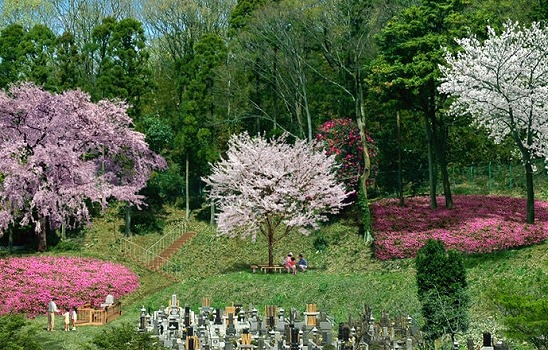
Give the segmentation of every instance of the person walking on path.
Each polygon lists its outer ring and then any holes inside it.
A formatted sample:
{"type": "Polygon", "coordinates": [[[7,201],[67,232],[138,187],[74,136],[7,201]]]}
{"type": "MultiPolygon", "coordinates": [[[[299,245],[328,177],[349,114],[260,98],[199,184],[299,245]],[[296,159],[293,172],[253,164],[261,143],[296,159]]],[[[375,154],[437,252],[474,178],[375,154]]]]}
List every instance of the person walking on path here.
{"type": "Polygon", "coordinates": [[[54,297],[48,304],[48,321],[47,330],[50,331],[54,331],[55,319],[55,314],[59,313],[59,308],[58,310],[57,306],[55,301],[58,299],[54,297]]]}

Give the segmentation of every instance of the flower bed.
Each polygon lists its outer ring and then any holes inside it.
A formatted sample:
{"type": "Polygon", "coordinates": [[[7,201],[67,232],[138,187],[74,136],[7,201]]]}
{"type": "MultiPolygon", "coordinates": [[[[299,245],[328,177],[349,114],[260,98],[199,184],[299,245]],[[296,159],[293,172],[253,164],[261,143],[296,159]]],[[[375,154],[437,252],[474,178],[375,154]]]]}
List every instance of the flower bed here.
{"type": "Polygon", "coordinates": [[[23,257],[0,259],[0,315],[11,312],[26,313],[30,318],[40,314],[45,314],[47,305],[52,297],[58,297],[57,304],[61,311],[66,307],[80,306],[86,304],[98,307],[104,302],[107,295],[112,294],[116,299],[133,291],[139,286],[139,277],[124,266],[96,259],[86,258],[49,256],[45,257],[23,257]]]}
{"type": "MultiPolygon", "coordinates": [[[[383,199],[371,205],[375,238],[375,256],[382,260],[413,257],[426,240],[430,238],[442,240],[448,249],[456,249],[466,253],[485,253],[539,243],[548,239],[548,203],[539,201],[535,202],[535,225],[526,224],[526,199],[497,196],[463,195],[453,196],[454,209],[447,209],[441,206],[436,210],[429,209],[429,197],[413,197],[405,199],[405,206],[399,207],[397,199],[383,199]]],[[[438,197],[438,203],[444,203],[444,197],[438,197]]]]}

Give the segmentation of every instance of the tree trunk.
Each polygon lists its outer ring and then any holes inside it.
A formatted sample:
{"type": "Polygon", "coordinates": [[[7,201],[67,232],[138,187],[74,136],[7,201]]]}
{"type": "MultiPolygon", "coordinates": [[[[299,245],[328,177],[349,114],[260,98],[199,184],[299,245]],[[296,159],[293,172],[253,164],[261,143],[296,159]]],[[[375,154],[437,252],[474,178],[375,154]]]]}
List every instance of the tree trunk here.
{"type": "Polygon", "coordinates": [[[66,226],[64,222],[61,226],[61,232],[60,230],[61,240],[65,240],[66,238],[66,226]]]}
{"type": "Polygon", "coordinates": [[[212,226],[212,228],[215,224],[215,206],[213,200],[210,205],[210,226],[212,226]]]}
{"type": "Polygon", "coordinates": [[[401,147],[401,142],[402,144],[401,135],[401,123],[400,114],[398,110],[397,112],[397,133],[398,155],[398,170],[397,183],[399,203],[400,206],[404,206],[403,186],[402,175],[402,170],[401,147]]]}
{"type": "Polygon", "coordinates": [[[45,252],[47,248],[47,240],[46,236],[47,232],[47,226],[46,228],[47,223],[47,219],[45,218],[41,218],[40,221],[40,229],[38,233],[38,246],[37,250],[40,252],[45,252]]]}
{"type": "Polygon", "coordinates": [[[273,255],[274,245],[274,232],[271,232],[270,229],[267,235],[268,245],[268,265],[270,266],[274,266],[274,259],[273,255]]]}
{"type": "Polygon", "coordinates": [[[530,224],[534,224],[535,218],[535,212],[534,203],[535,199],[534,194],[533,175],[533,171],[532,166],[530,159],[525,160],[526,181],[527,201],[526,223],[530,224]]]}
{"type": "Polygon", "coordinates": [[[526,223],[533,224],[535,220],[534,196],[533,171],[530,148],[532,141],[532,135],[529,133],[527,136],[527,144],[529,147],[526,147],[523,143],[515,125],[512,125],[512,136],[522,155],[522,159],[525,167],[527,200],[526,205],[526,223]]]}
{"type": "Polygon", "coordinates": [[[425,129],[427,137],[428,162],[429,183],[430,191],[430,209],[436,209],[437,207],[436,193],[437,189],[436,162],[435,164],[433,145],[433,139],[432,131],[428,116],[425,116],[425,129]]]}
{"type": "Polygon", "coordinates": [[[442,178],[442,185],[444,193],[445,199],[445,204],[446,208],[451,209],[454,207],[450,185],[449,174],[447,168],[447,156],[446,158],[447,144],[448,132],[447,128],[441,120],[440,125],[436,130],[437,134],[435,138],[436,142],[437,156],[438,161],[442,178]]]}
{"type": "Polygon", "coordinates": [[[9,230],[8,237],[8,252],[10,252],[10,254],[13,250],[13,240],[14,242],[13,234],[13,230],[9,230]]]}
{"type": "Polygon", "coordinates": [[[131,235],[131,205],[129,202],[126,206],[125,225],[125,235],[126,237],[130,237],[131,235]]]}
{"type": "Polygon", "coordinates": [[[365,114],[365,102],[363,96],[363,86],[360,71],[358,70],[354,76],[355,80],[354,82],[356,90],[356,117],[363,151],[364,163],[364,169],[361,178],[361,188],[363,195],[363,201],[364,211],[363,215],[364,219],[364,240],[367,242],[372,241],[371,216],[369,206],[367,188],[367,181],[370,175],[371,163],[367,142],[365,114]]]}
{"type": "Polygon", "coordinates": [[[442,184],[444,192],[445,200],[445,204],[446,208],[451,209],[454,207],[450,185],[449,175],[448,173],[446,159],[443,155],[440,159],[440,167],[442,178],[442,184]]]}
{"type": "Polygon", "coordinates": [[[303,71],[302,66],[300,60],[298,62],[298,70],[299,84],[301,85],[301,89],[303,106],[306,116],[307,124],[307,137],[308,141],[312,141],[313,137],[312,119],[311,114],[309,108],[307,92],[306,79],[305,73],[303,71]]]}
{"type": "Polygon", "coordinates": [[[189,157],[188,152],[186,152],[185,161],[185,216],[186,220],[189,220],[190,216],[190,206],[189,204],[190,200],[190,196],[189,191],[190,193],[189,186],[189,157]]]}

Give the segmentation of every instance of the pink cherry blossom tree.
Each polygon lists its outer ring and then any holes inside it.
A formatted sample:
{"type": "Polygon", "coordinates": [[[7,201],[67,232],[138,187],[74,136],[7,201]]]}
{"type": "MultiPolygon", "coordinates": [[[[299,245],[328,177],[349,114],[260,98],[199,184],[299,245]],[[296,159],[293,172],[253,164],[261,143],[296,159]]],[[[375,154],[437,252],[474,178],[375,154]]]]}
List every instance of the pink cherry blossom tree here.
{"type": "Polygon", "coordinates": [[[252,138],[246,133],[230,137],[226,157],[212,166],[212,174],[203,179],[208,186],[208,198],[217,205],[218,211],[217,218],[219,234],[236,237],[256,239],[258,233],[263,234],[268,243],[269,266],[274,265],[273,250],[276,244],[294,229],[300,230],[303,234],[307,234],[309,228],[317,228],[319,223],[328,219],[326,214],[339,212],[347,195],[342,184],[336,181],[335,157],[326,155],[317,143],[298,139],[293,144],[285,143],[286,135],[276,138],[268,139],[262,136],[252,138]]]}
{"type": "Polygon", "coordinates": [[[64,224],[68,227],[74,227],[90,219],[86,202],[98,203],[105,209],[109,199],[115,199],[139,205],[143,199],[137,192],[144,187],[152,170],[164,167],[166,162],[159,156],[150,151],[143,135],[131,129],[131,120],[126,113],[127,107],[124,103],[104,101],[92,103],[88,95],[80,91],[69,91],[59,94],[53,94],[31,84],[25,83],[0,92],[0,234],[4,234],[13,224],[32,225],[39,237],[38,251],[46,250],[46,231],[48,227],[54,229],[64,224]]]}
{"type": "Polygon", "coordinates": [[[527,200],[527,223],[534,223],[534,216],[533,161],[538,157],[548,157],[548,29],[534,22],[530,27],[522,28],[516,23],[507,22],[502,32],[498,35],[493,28],[488,27],[486,40],[482,41],[473,36],[456,40],[463,49],[454,55],[448,52],[445,58],[448,65],[440,67],[442,76],[439,91],[454,98],[450,111],[454,115],[470,114],[474,117],[477,125],[486,128],[497,143],[507,137],[511,137],[520,151],[526,174],[527,200]]]}

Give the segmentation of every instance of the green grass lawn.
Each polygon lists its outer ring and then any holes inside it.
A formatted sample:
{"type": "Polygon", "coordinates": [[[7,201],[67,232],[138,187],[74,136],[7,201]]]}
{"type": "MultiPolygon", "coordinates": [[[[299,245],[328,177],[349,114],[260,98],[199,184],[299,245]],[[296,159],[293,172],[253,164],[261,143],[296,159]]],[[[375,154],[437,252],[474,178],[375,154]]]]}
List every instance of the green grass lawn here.
{"type": "MultiPolygon", "coordinates": [[[[204,224],[196,223],[191,227],[199,234],[175,256],[184,276],[184,281],[174,283],[163,276],[139,267],[119,256],[116,248],[121,236],[111,229],[117,223],[97,221],[86,234],[85,249],[76,254],[95,256],[124,263],[141,277],[141,287],[134,293],[123,299],[123,316],[106,326],[80,327],[74,332],[45,332],[46,320],[44,315],[31,321],[31,327],[37,330],[37,336],[47,349],[81,349],[103,330],[126,321],[137,326],[139,311],[142,306],[153,311],[166,305],[171,295],[176,293],[182,304],[188,304],[196,311],[204,297],[210,298],[212,307],[223,307],[234,303],[257,308],[262,312],[265,305],[275,305],[286,309],[295,308],[303,311],[308,303],[315,303],[337,322],[348,320],[349,316],[358,317],[365,304],[370,305],[377,314],[384,310],[393,315],[407,314],[421,323],[419,304],[416,294],[414,260],[408,259],[381,262],[372,258],[372,247],[357,234],[357,228],[351,220],[343,218],[320,230],[324,244],[322,251],[317,251],[314,244],[319,235],[304,236],[295,233],[276,246],[275,255],[279,261],[290,251],[305,254],[311,266],[311,270],[296,275],[252,273],[249,264],[267,262],[266,243],[259,238],[257,242],[247,240],[219,238],[204,224]]],[[[482,332],[488,331],[501,337],[501,325],[487,292],[498,284],[514,281],[532,289],[548,272],[548,242],[536,246],[483,255],[465,257],[471,300],[470,316],[472,329],[461,337],[461,345],[471,335],[479,345],[482,332]]]]}

